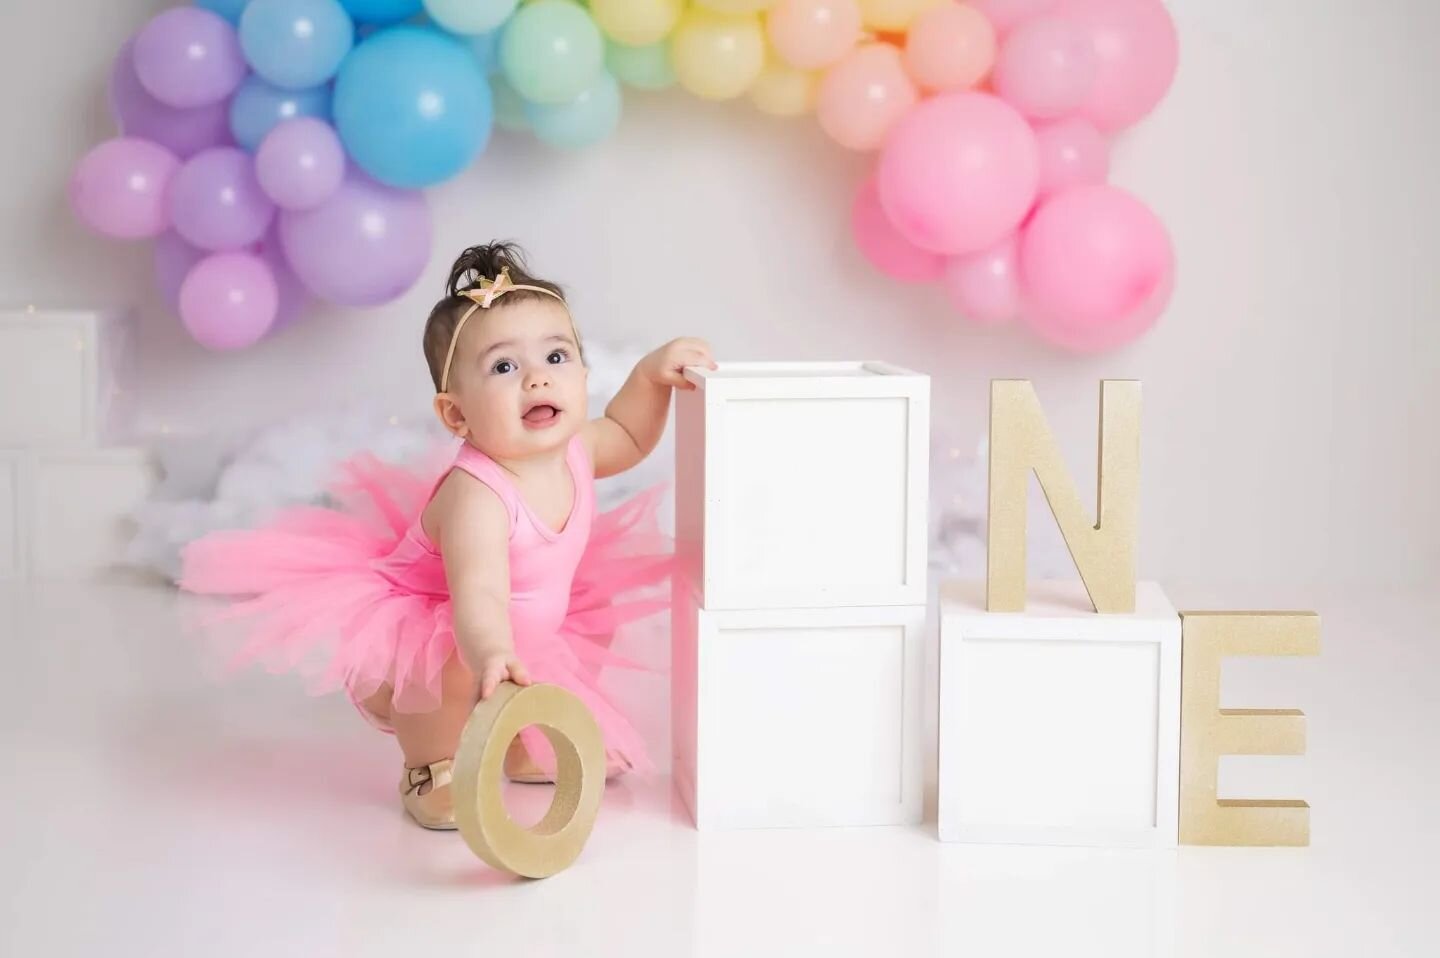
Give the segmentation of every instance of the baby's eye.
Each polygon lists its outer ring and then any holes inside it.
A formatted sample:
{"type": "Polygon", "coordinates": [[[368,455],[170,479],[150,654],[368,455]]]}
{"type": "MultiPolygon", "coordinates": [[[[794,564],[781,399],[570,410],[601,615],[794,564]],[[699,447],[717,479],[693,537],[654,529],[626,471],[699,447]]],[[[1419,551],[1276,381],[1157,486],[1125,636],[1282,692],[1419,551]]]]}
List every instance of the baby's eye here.
{"type": "Polygon", "coordinates": [[[492,368],[492,372],[499,374],[507,374],[514,371],[517,367],[511,360],[499,360],[492,368]]]}
{"type": "Polygon", "coordinates": [[[562,364],[570,359],[567,351],[562,349],[556,349],[549,354],[547,358],[548,363],[554,365],[562,364]]]}

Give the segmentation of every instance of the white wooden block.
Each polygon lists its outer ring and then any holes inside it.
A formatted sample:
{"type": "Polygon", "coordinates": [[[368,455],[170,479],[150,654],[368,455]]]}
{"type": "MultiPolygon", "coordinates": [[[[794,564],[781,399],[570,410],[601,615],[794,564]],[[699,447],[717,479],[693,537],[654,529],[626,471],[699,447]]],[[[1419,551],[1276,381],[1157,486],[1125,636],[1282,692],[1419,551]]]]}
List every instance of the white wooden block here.
{"type": "Polygon", "coordinates": [[[848,609],[711,611],[697,606],[698,593],[681,582],[675,585],[672,638],[672,703],[673,767],[678,789],[698,829],[887,825],[919,822],[921,813],[923,759],[921,729],[924,607],[891,606],[848,609]]]}
{"type": "Polygon", "coordinates": [[[122,312],[85,310],[26,310],[0,310],[0,447],[33,447],[95,444],[118,430],[119,411],[127,406],[116,383],[131,361],[132,327],[128,314],[122,312]]]}
{"type": "Polygon", "coordinates": [[[699,388],[677,394],[676,539],[681,565],[699,585],[706,610],[775,609],[925,604],[929,431],[929,378],[879,362],[722,364],[718,370],[690,369],[686,375],[699,388]]]}
{"type": "Polygon", "coordinates": [[[944,841],[1172,848],[1177,842],[1181,636],[1179,615],[1156,583],[1139,582],[1134,614],[1099,615],[1091,611],[1083,585],[1077,582],[1031,584],[1024,613],[986,613],[984,582],[942,585],[939,682],[939,838],[944,841]]]}

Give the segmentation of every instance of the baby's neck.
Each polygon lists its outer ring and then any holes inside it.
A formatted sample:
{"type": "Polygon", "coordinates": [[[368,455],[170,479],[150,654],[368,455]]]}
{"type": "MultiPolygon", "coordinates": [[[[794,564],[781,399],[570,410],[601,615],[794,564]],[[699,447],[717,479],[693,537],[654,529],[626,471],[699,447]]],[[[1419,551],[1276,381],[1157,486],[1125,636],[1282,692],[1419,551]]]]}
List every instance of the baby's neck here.
{"type": "Polygon", "coordinates": [[[520,480],[547,478],[567,468],[567,456],[569,444],[569,440],[554,448],[541,451],[527,456],[515,458],[498,456],[476,446],[473,447],[483,453],[507,473],[520,480]]]}

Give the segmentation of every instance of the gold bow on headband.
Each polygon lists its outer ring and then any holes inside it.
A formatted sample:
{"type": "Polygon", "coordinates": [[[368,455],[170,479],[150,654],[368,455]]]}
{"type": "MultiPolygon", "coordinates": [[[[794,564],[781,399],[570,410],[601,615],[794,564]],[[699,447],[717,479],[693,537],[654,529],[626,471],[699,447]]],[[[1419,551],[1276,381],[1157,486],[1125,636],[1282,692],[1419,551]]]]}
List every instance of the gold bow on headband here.
{"type": "Polygon", "coordinates": [[[479,309],[489,309],[497,299],[508,293],[519,290],[533,291],[553,297],[564,304],[564,298],[554,291],[540,286],[513,283],[506,267],[502,269],[495,278],[480,277],[478,286],[461,291],[457,294],[472,300],[473,304],[462,316],[455,326],[442,370],[440,392],[446,392],[448,388],[448,375],[461,331],[468,320],[479,309]]]}

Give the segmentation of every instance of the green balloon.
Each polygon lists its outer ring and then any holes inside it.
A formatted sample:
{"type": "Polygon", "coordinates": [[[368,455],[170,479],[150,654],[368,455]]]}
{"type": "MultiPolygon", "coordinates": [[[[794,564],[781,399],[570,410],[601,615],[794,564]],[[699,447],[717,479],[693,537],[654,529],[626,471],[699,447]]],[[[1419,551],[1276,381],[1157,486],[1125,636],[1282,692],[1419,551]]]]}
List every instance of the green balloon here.
{"type": "Polygon", "coordinates": [[[500,61],[504,76],[526,101],[544,104],[567,104],[593,86],[603,68],[604,44],[600,31],[585,9],[571,0],[536,0],[519,8],[505,27],[500,46],[500,61]]]}
{"type": "Polygon", "coordinates": [[[529,123],[525,111],[525,101],[508,82],[503,75],[496,75],[490,78],[492,97],[494,123],[503,129],[511,131],[523,131],[529,129],[529,123]]]}
{"type": "Polygon", "coordinates": [[[642,46],[631,46],[611,41],[607,43],[606,64],[611,72],[625,84],[644,90],[663,90],[673,85],[676,79],[670,59],[668,40],[664,40],[642,46]]]}

